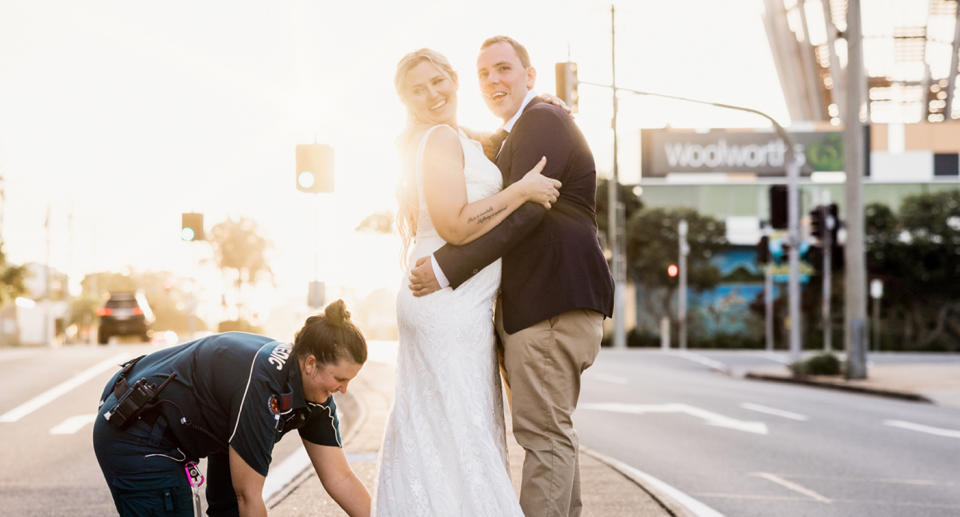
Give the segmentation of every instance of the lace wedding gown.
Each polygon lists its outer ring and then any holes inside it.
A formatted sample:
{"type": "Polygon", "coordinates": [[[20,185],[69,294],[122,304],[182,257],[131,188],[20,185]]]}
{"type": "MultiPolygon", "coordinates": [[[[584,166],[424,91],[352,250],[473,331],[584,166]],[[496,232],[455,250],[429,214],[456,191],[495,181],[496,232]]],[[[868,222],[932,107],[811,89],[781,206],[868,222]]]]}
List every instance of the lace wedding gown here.
{"type": "MultiPolygon", "coordinates": [[[[378,480],[374,495],[374,515],[381,517],[406,516],[523,516],[509,476],[505,447],[503,406],[494,340],[493,309],[502,271],[499,259],[453,290],[448,288],[420,298],[413,297],[404,274],[397,300],[399,336],[395,403],[388,419],[380,455],[378,480]]],[[[472,202],[491,196],[502,188],[502,178],[498,168],[484,156],[479,144],[460,133],[468,200],[472,202]]],[[[408,265],[444,245],[429,216],[421,186],[417,231],[409,255],[408,265]]],[[[421,178],[423,147],[434,126],[422,137],[416,159],[418,184],[421,178]]]]}

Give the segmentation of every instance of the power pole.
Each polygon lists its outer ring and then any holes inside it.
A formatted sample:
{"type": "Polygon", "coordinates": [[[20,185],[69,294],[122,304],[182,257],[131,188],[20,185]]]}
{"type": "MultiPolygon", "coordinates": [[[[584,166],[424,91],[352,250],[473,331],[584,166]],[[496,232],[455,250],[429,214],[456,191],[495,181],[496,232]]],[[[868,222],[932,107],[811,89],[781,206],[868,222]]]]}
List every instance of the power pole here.
{"type": "Polygon", "coordinates": [[[612,178],[608,185],[608,234],[612,255],[611,265],[615,284],[614,314],[613,321],[614,326],[613,343],[613,348],[626,348],[626,336],[624,315],[625,264],[621,234],[621,218],[623,214],[618,197],[619,182],[618,161],[618,145],[617,122],[618,104],[616,79],[615,38],[615,7],[611,2],[611,53],[612,75],[612,101],[613,111],[612,118],[613,142],[612,178]]]}
{"type": "Polygon", "coordinates": [[[686,258],[689,251],[689,247],[687,242],[688,224],[686,220],[680,220],[678,226],[679,255],[678,260],[679,271],[678,272],[679,279],[678,296],[678,348],[684,351],[687,347],[687,264],[686,258]]]}
{"type": "Polygon", "coordinates": [[[866,356],[866,304],[865,300],[866,280],[864,249],[864,220],[862,199],[863,137],[860,115],[864,88],[860,0],[847,0],[847,40],[848,56],[846,90],[847,96],[844,103],[844,147],[846,167],[846,188],[845,197],[847,209],[846,220],[845,269],[845,339],[847,355],[846,379],[863,379],[867,377],[866,356]]]}

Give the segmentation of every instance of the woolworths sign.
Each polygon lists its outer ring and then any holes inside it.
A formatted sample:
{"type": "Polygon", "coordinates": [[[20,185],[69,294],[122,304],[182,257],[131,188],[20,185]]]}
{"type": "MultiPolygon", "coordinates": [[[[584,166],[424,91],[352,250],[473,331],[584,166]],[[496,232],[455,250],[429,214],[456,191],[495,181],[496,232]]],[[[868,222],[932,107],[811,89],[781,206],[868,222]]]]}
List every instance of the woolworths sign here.
{"type": "MultiPolygon", "coordinates": [[[[644,177],[662,177],[671,172],[730,172],[741,173],[750,172],[762,176],[785,176],[786,143],[773,132],[733,132],[725,130],[713,130],[707,133],[684,132],[665,130],[643,130],[642,135],[642,164],[644,177]]],[[[814,171],[842,171],[844,167],[842,131],[825,132],[803,132],[789,133],[794,142],[796,154],[814,171]]]]}

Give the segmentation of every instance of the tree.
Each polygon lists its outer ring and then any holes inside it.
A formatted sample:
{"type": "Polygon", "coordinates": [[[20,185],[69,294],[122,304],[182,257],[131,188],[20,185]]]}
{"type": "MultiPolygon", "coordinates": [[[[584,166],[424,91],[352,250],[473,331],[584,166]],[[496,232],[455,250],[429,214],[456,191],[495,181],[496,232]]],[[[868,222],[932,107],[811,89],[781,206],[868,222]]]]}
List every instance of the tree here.
{"type": "MultiPolygon", "coordinates": [[[[609,197],[609,180],[605,178],[601,178],[598,182],[595,199],[596,201],[596,218],[599,232],[602,243],[606,243],[608,233],[609,197]]],[[[635,191],[636,187],[631,185],[620,184],[618,191],[618,200],[624,204],[625,220],[629,221],[634,213],[642,209],[644,205],[640,197],[635,191]]]]}
{"type": "Polygon", "coordinates": [[[237,299],[242,300],[241,292],[244,284],[254,284],[265,274],[271,278],[273,274],[267,262],[266,251],[271,245],[267,239],[260,235],[260,230],[256,222],[247,218],[242,218],[235,220],[230,218],[225,221],[219,223],[211,228],[208,239],[213,248],[216,262],[223,273],[234,272],[233,282],[238,294],[237,299]]]}
{"type": "Polygon", "coordinates": [[[393,231],[394,219],[394,215],[388,211],[374,213],[368,216],[359,224],[355,227],[354,231],[361,232],[385,234],[389,234],[393,231]]]}
{"type": "Polygon", "coordinates": [[[26,266],[18,266],[8,265],[5,253],[3,251],[3,243],[0,241],[0,306],[4,305],[26,292],[25,280],[27,275],[26,266]]]}
{"type": "Polygon", "coordinates": [[[678,223],[682,219],[688,222],[687,238],[690,250],[687,260],[687,278],[688,286],[698,292],[715,287],[721,280],[721,271],[710,262],[711,257],[727,245],[725,223],[690,209],[669,209],[658,208],[636,211],[627,222],[627,236],[626,243],[627,269],[636,284],[645,288],[644,295],[640,299],[649,313],[659,318],[668,317],[672,322],[677,323],[676,311],[671,302],[678,288],[678,280],[667,275],[668,265],[677,263],[679,251],[678,223]]]}
{"type": "Polygon", "coordinates": [[[901,338],[907,348],[922,349],[960,350],[960,262],[957,258],[960,253],[960,189],[908,196],[901,202],[899,217],[884,205],[870,204],[865,209],[867,267],[872,277],[881,279],[884,283],[883,303],[888,321],[896,322],[885,327],[902,329],[901,338]]]}

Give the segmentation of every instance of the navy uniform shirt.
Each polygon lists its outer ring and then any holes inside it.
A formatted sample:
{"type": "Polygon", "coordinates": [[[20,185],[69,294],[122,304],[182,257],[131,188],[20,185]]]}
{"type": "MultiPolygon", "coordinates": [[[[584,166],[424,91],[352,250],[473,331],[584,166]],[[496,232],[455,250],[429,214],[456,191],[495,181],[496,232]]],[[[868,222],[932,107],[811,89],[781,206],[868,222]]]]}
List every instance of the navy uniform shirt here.
{"type": "Polygon", "coordinates": [[[257,472],[266,477],[274,444],[287,432],[296,428],[303,439],[319,445],[342,446],[333,396],[320,403],[304,400],[299,364],[292,354],[292,346],[263,336],[238,332],[215,335],[152,353],[140,360],[126,378],[131,385],[144,376],[152,384],[159,386],[172,372],[178,375],[157,397],[161,402],[156,410],[166,421],[170,432],[187,458],[196,459],[227,450],[228,443],[257,472]]]}

